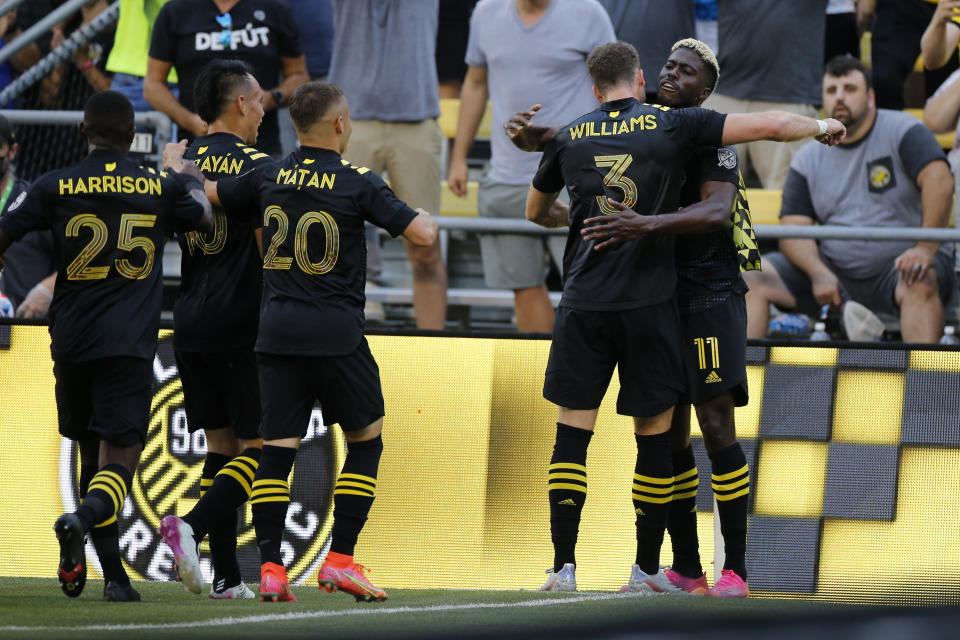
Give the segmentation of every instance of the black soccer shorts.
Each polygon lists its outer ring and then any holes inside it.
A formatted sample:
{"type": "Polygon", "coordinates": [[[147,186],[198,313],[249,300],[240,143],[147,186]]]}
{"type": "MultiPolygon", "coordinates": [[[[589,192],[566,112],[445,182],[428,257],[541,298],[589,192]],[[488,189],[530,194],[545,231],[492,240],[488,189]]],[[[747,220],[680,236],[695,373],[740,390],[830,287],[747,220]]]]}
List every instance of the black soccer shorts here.
{"type": "Polygon", "coordinates": [[[735,406],[745,406],[748,402],[748,390],[745,357],[746,349],[746,310],[744,296],[732,292],[726,301],[696,313],[680,315],[683,337],[683,351],[687,381],[687,390],[681,396],[680,403],[696,405],[716,397],[729,390],[733,395],[735,406]]]}
{"type": "Polygon", "coordinates": [[[674,406],[684,385],[684,374],[680,348],[679,318],[674,299],[656,305],[622,311],[588,311],[561,307],[557,310],[550,353],[545,376],[543,397],[555,404],[568,409],[587,410],[598,408],[606,392],[615,366],[619,367],[620,390],[617,401],[618,414],[639,417],[653,417],[674,406]]]}
{"type": "Polygon", "coordinates": [[[255,354],[251,349],[238,349],[229,351],[205,353],[175,350],[175,356],[183,391],[189,431],[193,432],[202,429],[216,429],[231,427],[235,436],[241,439],[255,439],[259,437],[260,409],[259,381],[255,354]]]}
{"type": "Polygon", "coordinates": [[[145,443],[152,399],[153,365],[151,360],[133,357],[109,357],[78,363],[55,361],[54,366],[55,388],[60,434],[74,440],[81,440],[93,435],[115,446],[127,447],[145,443]]]}
{"type": "Polygon", "coordinates": [[[384,416],[384,404],[378,366],[364,337],[351,354],[340,356],[294,356],[257,353],[263,413],[261,432],[265,440],[305,436],[314,402],[319,401],[325,425],[339,424],[345,432],[362,429],[384,416]]]}

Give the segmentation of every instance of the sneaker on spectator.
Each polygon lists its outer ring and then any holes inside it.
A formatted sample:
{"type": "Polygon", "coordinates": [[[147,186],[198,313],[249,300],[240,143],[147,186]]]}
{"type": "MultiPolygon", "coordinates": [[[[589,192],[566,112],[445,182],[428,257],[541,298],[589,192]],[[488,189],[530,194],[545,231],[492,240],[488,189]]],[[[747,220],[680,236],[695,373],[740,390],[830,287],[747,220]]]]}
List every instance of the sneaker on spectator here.
{"type": "Polygon", "coordinates": [[[866,342],[875,342],[880,340],[885,329],[884,323],[869,309],[863,305],[851,300],[843,303],[841,310],[841,327],[846,338],[851,341],[866,342]]]}
{"type": "Polygon", "coordinates": [[[811,325],[810,320],[806,315],[800,314],[782,314],[773,318],[770,322],[768,330],[769,337],[776,338],[799,338],[804,339],[808,338],[811,332],[811,325]]]}

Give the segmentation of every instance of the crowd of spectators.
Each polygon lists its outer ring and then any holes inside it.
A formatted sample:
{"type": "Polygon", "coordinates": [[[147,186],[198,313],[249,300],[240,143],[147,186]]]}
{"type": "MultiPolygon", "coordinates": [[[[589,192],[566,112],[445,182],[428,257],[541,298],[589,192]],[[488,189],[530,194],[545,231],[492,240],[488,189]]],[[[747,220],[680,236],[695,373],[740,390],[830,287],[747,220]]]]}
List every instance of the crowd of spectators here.
{"type": "MultiPolygon", "coordinates": [[[[851,176],[849,188],[827,212],[814,184],[828,163],[798,144],[751,143],[740,150],[749,186],[783,190],[782,221],[867,226],[944,226],[949,208],[924,176],[949,165],[931,160],[930,132],[954,132],[960,115],[960,0],[815,0],[787,3],[776,0],[378,0],[120,0],[119,20],[88,39],[3,108],[77,110],[93,92],[110,87],[128,96],[137,110],[165,112],[186,139],[206,132],[206,125],[193,109],[192,82],[207,61],[225,56],[250,62],[266,95],[258,148],[278,157],[298,144],[283,105],[294,89],[310,79],[330,79],[349,96],[356,128],[345,158],[385,174],[402,199],[437,214],[444,187],[464,196],[469,175],[466,158],[488,99],[493,108],[494,131],[489,167],[480,182],[479,215],[522,219],[526,187],[539,155],[523,154],[499,137],[499,122],[534,103],[545,105],[538,119],[556,124],[594,108],[583,60],[594,46],[619,38],[637,47],[650,96],[670,45],[683,37],[699,37],[717,51],[721,69],[719,86],[704,106],[727,113],[779,109],[812,115],[850,107],[851,86],[828,96],[823,63],[844,56],[867,63],[862,72],[864,117],[870,126],[839,150],[816,150],[851,176]],[[440,98],[460,98],[459,127],[443,188],[443,138],[437,124],[440,98]],[[901,111],[924,106],[924,128],[901,111]],[[874,122],[894,122],[881,135],[874,122]],[[878,186],[881,172],[889,173],[888,183],[878,186]]],[[[866,306],[899,317],[904,339],[926,341],[956,319],[951,245],[860,243],[853,253],[833,242],[786,242],[764,276],[752,275],[751,336],[765,335],[771,306],[817,314],[783,292],[794,288],[781,271],[800,269],[816,307],[834,300],[834,289],[854,300],[856,286],[843,279],[891,264],[884,286],[866,306]],[[936,320],[921,331],[908,318],[915,303],[916,315],[936,320]],[[834,274],[831,287],[821,287],[825,270],[834,274]],[[924,289],[921,303],[903,292],[924,289]],[[840,255],[857,264],[837,264],[840,255]],[[908,271],[921,263],[921,275],[908,271]]],[[[517,328],[548,332],[552,315],[545,282],[553,251],[542,238],[481,235],[484,276],[488,287],[514,290],[517,328]]],[[[83,138],[69,128],[21,124],[2,161],[24,181],[74,161],[85,153],[83,138]]],[[[443,328],[446,317],[447,271],[439,243],[427,248],[406,247],[412,270],[416,322],[420,328],[443,328]]],[[[110,7],[109,0],[90,0],[27,46],[0,61],[0,89],[8,85],[110,7]]],[[[0,48],[54,11],[65,0],[31,0],[0,17],[0,48]]],[[[377,283],[382,269],[377,235],[368,236],[369,281],[377,283]]],[[[960,167],[960,147],[949,154],[954,172],[960,167]]]]}

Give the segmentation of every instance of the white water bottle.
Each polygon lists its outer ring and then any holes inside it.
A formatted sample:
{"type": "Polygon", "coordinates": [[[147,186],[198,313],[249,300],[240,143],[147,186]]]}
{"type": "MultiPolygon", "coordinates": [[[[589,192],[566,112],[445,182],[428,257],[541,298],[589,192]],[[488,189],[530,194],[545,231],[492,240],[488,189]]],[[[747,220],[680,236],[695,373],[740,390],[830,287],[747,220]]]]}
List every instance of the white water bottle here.
{"type": "Polygon", "coordinates": [[[809,338],[810,341],[827,341],[831,340],[831,336],[825,331],[825,323],[821,321],[817,321],[814,325],[814,329],[809,338]]]}
{"type": "Polygon", "coordinates": [[[960,341],[955,333],[956,330],[954,326],[950,325],[946,325],[944,328],[944,333],[942,337],[939,342],[942,345],[960,345],[960,341]]]}

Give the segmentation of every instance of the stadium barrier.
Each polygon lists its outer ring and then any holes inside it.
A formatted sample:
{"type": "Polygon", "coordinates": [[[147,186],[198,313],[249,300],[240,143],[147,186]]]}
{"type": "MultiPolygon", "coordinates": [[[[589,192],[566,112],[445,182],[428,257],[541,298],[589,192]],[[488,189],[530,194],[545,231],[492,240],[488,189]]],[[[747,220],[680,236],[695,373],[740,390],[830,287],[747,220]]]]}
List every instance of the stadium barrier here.
{"type": "MultiPolygon", "coordinates": [[[[151,165],[158,168],[162,166],[162,156],[165,145],[173,139],[173,124],[169,117],[158,111],[149,111],[134,113],[135,126],[149,128],[149,131],[136,131],[130,151],[132,156],[142,159],[151,165]]],[[[16,128],[22,125],[46,125],[76,129],[77,125],[83,121],[83,111],[8,110],[0,110],[0,114],[7,118],[16,128]]]]}
{"type": "MultiPolygon", "coordinates": [[[[752,471],[748,566],[752,590],[759,595],[855,602],[958,604],[960,592],[960,349],[780,346],[770,343],[748,347],[750,404],[737,412],[737,428],[752,471]]],[[[385,449],[379,475],[377,499],[357,551],[358,559],[374,569],[373,581],[387,588],[537,589],[551,560],[545,476],[554,436],[555,409],[540,396],[549,340],[408,335],[369,335],[370,346],[379,363],[386,402],[385,449]]],[[[12,326],[0,350],[0,464],[0,576],[53,576],[58,555],[51,524],[60,513],[76,507],[76,448],[58,436],[48,335],[43,326],[12,326]]],[[[165,330],[154,366],[155,388],[148,442],[120,520],[124,558],[134,576],[155,580],[168,579],[173,559],[155,532],[160,516],[187,511],[196,501],[205,445],[202,434],[188,434],[169,332],[165,330]]],[[[630,498],[635,449],[630,420],[613,413],[618,384],[615,378],[603,403],[588,458],[589,488],[578,548],[578,584],[584,590],[615,590],[627,579],[635,548],[634,514],[630,498]]],[[[332,483],[345,455],[339,429],[325,427],[316,408],[295,469],[283,551],[292,579],[309,584],[329,542],[332,483]]],[[[693,440],[701,476],[697,501],[701,551],[708,574],[714,541],[709,467],[696,423],[693,440]]],[[[242,524],[240,556],[246,580],[256,581],[257,563],[249,507],[242,524]]],[[[661,561],[671,562],[668,541],[661,561]]]]}

